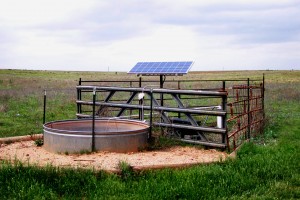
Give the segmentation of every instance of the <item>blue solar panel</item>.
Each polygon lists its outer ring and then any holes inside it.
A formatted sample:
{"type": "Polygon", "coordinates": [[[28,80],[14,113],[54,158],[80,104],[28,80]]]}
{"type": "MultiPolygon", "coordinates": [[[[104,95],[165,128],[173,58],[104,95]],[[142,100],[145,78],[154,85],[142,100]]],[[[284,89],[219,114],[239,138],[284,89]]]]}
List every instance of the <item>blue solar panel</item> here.
{"type": "Polygon", "coordinates": [[[187,61],[185,62],[139,62],[127,73],[131,74],[148,75],[180,75],[187,74],[193,63],[192,61],[187,61]]]}

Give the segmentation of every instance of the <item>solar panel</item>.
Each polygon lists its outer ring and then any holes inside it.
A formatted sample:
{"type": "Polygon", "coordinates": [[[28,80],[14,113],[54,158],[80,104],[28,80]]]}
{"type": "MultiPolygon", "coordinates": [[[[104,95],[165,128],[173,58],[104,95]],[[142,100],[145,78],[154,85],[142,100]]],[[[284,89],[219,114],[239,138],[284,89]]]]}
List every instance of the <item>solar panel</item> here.
{"type": "Polygon", "coordinates": [[[184,62],[139,62],[128,72],[129,74],[148,75],[180,75],[187,74],[193,63],[192,61],[186,61],[184,62]]]}

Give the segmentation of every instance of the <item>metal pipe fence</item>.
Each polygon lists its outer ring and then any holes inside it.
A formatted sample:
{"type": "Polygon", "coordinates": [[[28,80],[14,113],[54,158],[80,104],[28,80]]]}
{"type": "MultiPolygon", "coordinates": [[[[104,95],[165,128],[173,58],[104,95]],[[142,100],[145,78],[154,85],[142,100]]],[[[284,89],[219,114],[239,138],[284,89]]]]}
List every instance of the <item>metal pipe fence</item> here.
{"type": "Polygon", "coordinates": [[[125,81],[93,81],[89,80],[85,81],[80,79],[77,89],[77,118],[91,117],[91,111],[90,107],[93,105],[98,106],[97,117],[109,115],[120,117],[130,117],[148,120],[154,125],[158,127],[164,127],[167,133],[171,135],[178,136],[180,140],[191,143],[199,144],[221,148],[227,148],[228,152],[234,150],[247,140],[263,132],[264,122],[264,75],[263,79],[207,80],[165,80],[165,86],[170,89],[164,89],[160,88],[159,82],[151,80],[141,81],[140,77],[138,81],[131,80],[125,81]],[[95,104],[91,101],[91,92],[95,89],[98,94],[95,104]],[[142,93],[144,94],[143,98],[136,98],[142,93]],[[115,84],[121,86],[106,86],[115,84]],[[207,83],[206,87],[201,83],[207,83]],[[157,88],[152,87],[155,84],[157,88]],[[162,95],[164,99],[160,99],[162,95]]]}

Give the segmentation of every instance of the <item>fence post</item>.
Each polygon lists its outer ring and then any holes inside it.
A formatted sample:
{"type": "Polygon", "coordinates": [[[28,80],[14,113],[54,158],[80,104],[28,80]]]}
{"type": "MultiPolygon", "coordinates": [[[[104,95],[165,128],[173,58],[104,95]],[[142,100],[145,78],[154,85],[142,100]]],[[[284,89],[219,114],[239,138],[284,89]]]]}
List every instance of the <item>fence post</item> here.
{"type": "Polygon", "coordinates": [[[43,101],[44,99],[43,104],[43,124],[45,124],[46,120],[46,90],[44,90],[44,97],[43,101]]]}
{"type": "Polygon", "coordinates": [[[263,77],[262,90],[261,88],[262,92],[262,104],[263,118],[263,125],[265,122],[265,116],[264,103],[265,89],[265,75],[263,72],[263,77]]]}
{"type": "Polygon", "coordinates": [[[250,139],[251,135],[251,121],[250,106],[250,80],[251,79],[247,78],[247,101],[248,99],[247,103],[248,101],[247,106],[247,113],[248,119],[247,134],[247,139],[250,139]]]}
{"type": "Polygon", "coordinates": [[[93,108],[92,123],[92,150],[94,153],[95,149],[95,109],[96,93],[96,88],[94,88],[93,91],[93,108]]]}
{"type": "Polygon", "coordinates": [[[149,126],[150,124],[149,131],[149,140],[151,140],[152,136],[152,124],[153,123],[152,119],[153,121],[152,117],[153,113],[152,115],[153,111],[153,91],[151,87],[150,96],[150,122],[149,126]]]}
{"type": "MultiPolygon", "coordinates": [[[[132,109],[130,109],[129,111],[130,115],[129,113],[131,119],[132,115],[132,109]]],[[[132,88],[132,81],[130,81],[130,88],[132,88]]],[[[132,95],[132,92],[130,92],[130,95],[132,95]]]]}
{"type": "MultiPolygon", "coordinates": [[[[80,115],[82,110],[82,105],[81,104],[77,104],[77,111],[80,115]]],[[[81,89],[77,89],[77,99],[80,100],[81,100],[81,89]]],[[[79,86],[80,86],[82,82],[81,78],[79,78],[79,86]]]]}
{"type": "MultiPolygon", "coordinates": [[[[142,109],[139,109],[139,120],[143,119],[142,118],[142,109]]],[[[139,86],[141,89],[142,85],[142,78],[140,75],[139,80],[139,86]]],[[[142,100],[139,100],[139,105],[142,105],[142,100]]]]}
{"type": "MultiPolygon", "coordinates": [[[[227,114],[224,116],[222,116],[222,128],[226,129],[226,133],[224,134],[222,134],[222,143],[226,144],[227,132],[227,114]]],[[[227,108],[227,94],[226,96],[222,96],[222,108],[226,113],[227,111],[226,112],[227,108]]],[[[226,83],[224,80],[222,83],[222,88],[224,92],[226,89],[226,83]]]]}
{"type": "MultiPolygon", "coordinates": [[[[178,79],[178,90],[182,89],[181,88],[180,83],[181,83],[178,79]]],[[[178,112],[178,118],[181,118],[181,114],[182,113],[178,112]]],[[[179,93],[178,95],[179,99],[181,99],[181,95],[179,93]]]]}

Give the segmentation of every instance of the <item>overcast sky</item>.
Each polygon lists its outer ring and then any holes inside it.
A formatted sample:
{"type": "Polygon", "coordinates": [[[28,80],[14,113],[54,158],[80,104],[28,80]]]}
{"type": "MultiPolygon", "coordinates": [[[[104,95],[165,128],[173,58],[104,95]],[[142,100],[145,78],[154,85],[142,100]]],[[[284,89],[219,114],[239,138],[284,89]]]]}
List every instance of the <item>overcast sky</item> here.
{"type": "Polygon", "coordinates": [[[128,71],[139,61],[195,61],[192,71],[223,70],[286,69],[295,69],[300,70],[300,0],[161,0],[25,0],[0,0],[0,68],[57,70],[100,71],[128,71]]]}

